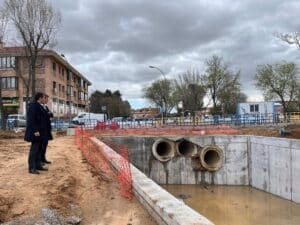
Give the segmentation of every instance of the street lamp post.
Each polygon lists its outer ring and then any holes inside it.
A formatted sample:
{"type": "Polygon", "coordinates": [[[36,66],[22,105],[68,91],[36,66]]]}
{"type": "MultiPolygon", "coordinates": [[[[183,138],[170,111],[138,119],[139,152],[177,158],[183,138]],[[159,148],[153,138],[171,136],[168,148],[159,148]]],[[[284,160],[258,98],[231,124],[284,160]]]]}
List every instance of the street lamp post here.
{"type": "MultiPolygon", "coordinates": [[[[149,65],[149,68],[158,70],[162,75],[164,80],[164,82],[166,82],[166,78],[165,74],[160,68],[155,66],[149,65]]],[[[163,101],[162,110],[162,124],[164,124],[164,114],[163,116],[165,109],[166,106],[165,101],[163,101]]]]}
{"type": "Polygon", "coordinates": [[[166,80],[165,74],[160,68],[150,65],[149,68],[158,70],[163,76],[164,80],[166,80]]]}

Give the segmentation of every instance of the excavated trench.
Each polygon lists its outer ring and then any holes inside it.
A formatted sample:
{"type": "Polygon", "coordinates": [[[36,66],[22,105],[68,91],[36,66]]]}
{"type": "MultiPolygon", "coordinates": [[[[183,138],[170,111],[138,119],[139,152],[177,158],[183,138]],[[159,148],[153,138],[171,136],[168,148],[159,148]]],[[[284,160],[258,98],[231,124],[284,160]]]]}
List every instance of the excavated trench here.
{"type": "Polygon", "coordinates": [[[206,217],[219,225],[230,225],[241,224],[245,225],[264,224],[280,225],[285,224],[296,225],[300,224],[300,148],[300,140],[249,136],[202,136],[200,137],[113,137],[107,138],[114,142],[127,145],[129,150],[129,156],[131,163],[153,180],[163,186],[167,190],[206,217]]]}

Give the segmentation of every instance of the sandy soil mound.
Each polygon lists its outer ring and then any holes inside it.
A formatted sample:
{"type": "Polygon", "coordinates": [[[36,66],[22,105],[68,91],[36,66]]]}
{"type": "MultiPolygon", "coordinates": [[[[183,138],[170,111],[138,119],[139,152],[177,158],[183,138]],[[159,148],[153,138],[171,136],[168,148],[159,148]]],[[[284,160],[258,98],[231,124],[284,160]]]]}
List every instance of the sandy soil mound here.
{"type": "Polygon", "coordinates": [[[136,224],[151,225],[155,223],[148,214],[135,199],[130,202],[120,197],[117,185],[112,179],[104,179],[91,168],[82,157],[80,151],[76,148],[72,137],[60,137],[49,143],[48,152],[48,159],[52,161],[52,164],[48,166],[49,171],[43,172],[39,175],[33,175],[28,173],[27,164],[27,157],[29,144],[20,139],[0,139],[0,223],[6,222],[18,218],[27,217],[38,218],[42,208],[52,208],[57,210],[61,215],[68,216],[70,212],[70,205],[77,205],[80,209],[82,214],[83,220],[80,224],[87,225],[119,225],[136,224]]]}

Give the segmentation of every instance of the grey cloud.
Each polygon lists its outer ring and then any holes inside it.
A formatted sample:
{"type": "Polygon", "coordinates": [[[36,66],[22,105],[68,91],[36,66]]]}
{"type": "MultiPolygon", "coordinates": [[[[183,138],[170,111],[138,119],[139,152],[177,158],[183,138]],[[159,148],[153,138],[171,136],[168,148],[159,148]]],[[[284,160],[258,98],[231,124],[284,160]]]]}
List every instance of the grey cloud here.
{"type": "Polygon", "coordinates": [[[124,95],[132,100],[142,98],[142,88],[161,76],[159,72],[148,68],[148,65],[160,66],[170,79],[187,70],[197,69],[202,73],[205,69],[204,60],[214,54],[222,55],[225,61],[229,62],[235,71],[241,70],[241,79],[244,91],[254,96],[260,94],[255,89],[253,79],[258,64],[271,63],[283,60],[299,62],[300,53],[297,49],[282,42],[275,37],[273,33],[300,30],[300,23],[298,17],[300,6],[300,2],[296,0],[271,0],[267,1],[253,0],[247,0],[236,2],[229,0],[216,1],[194,0],[159,1],[133,0],[114,0],[110,1],[88,0],[65,1],[52,0],[56,7],[60,9],[64,17],[62,29],[58,37],[59,43],[58,50],[66,55],[70,62],[74,63],[76,67],[92,81],[94,89],[111,88],[119,88],[124,95]]]}

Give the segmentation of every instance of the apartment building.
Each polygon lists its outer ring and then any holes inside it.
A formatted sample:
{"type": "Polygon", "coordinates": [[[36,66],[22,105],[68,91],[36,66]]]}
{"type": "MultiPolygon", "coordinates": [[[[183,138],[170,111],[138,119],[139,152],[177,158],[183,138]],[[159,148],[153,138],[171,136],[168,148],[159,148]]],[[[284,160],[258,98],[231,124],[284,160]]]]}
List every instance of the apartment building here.
{"type": "MultiPolygon", "coordinates": [[[[42,50],[38,56],[36,72],[36,91],[40,91],[49,95],[49,101],[48,106],[53,112],[55,117],[66,117],[71,115],[75,115],[83,111],[85,111],[88,105],[88,88],[91,84],[91,82],[66,61],[64,57],[51,50],[42,50]]],[[[28,65],[23,47],[5,47],[0,43],[0,67],[1,89],[1,94],[4,106],[9,114],[16,113],[25,114],[26,110],[26,97],[28,74],[28,65]]]]}

